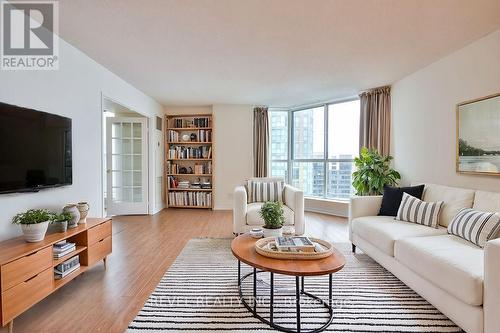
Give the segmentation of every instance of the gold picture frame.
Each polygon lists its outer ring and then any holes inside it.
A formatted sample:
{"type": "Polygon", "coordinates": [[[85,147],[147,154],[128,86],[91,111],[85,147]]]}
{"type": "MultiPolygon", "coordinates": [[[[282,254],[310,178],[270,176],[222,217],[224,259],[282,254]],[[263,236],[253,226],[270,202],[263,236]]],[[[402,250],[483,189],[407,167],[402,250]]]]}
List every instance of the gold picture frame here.
{"type": "Polygon", "coordinates": [[[462,174],[485,175],[500,176],[500,93],[499,93],[456,104],[456,172],[462,174]]]}

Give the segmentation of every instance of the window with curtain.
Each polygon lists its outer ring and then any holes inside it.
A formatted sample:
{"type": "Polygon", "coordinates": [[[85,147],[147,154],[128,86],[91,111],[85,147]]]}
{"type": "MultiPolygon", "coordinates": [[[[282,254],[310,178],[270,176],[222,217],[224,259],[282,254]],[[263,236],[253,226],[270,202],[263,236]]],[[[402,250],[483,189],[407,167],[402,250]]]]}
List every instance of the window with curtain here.
{"type": "Polygon", "coordinates": [[[354,157],[358,155],[359,145],[359,100],[327,104],[312,108],[289,111],[270,111],[271,145],[271,175],[284,178],[289,183],[303,190],[305,196],[332,199],[347,199],[353,194],[352,181],[352,173],[354,169],[354,157]]]}

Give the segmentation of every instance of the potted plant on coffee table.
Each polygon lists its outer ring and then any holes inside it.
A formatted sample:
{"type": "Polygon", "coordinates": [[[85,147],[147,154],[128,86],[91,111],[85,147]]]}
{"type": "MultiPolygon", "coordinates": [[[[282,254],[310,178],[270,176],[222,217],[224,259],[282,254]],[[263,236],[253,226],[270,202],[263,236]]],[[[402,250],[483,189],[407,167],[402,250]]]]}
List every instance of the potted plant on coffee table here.
{"type": "Polygon", "coordinates": [[[58,232],[65,232],[67,231],[68,223],[72,218],[73,216],[68,212],[63,212],[59,214],[54,214],[51,221],[54,225],[55,226],[54,230],[58,232]]]}
{"type": "Polygon", "coordinates": [[[38,242],[43,240],[44,238],[49,224],[52,219],[53,214],[47,210],[43,209],[31,209],[25,212],[17,214],[12,220],[12,223],[21,225],[21,228],[23,232],[26,242],[38,242]]]}
{"type": "Polygon", "coordinates": [[[265,237],[278,237],[282,235],[282,229],[284,222],[284,214],[282,204],[279,202],[274,202],[270,201],[264,203],[261,208],[260,214],[264,221],[263,232],[265,237]]]}

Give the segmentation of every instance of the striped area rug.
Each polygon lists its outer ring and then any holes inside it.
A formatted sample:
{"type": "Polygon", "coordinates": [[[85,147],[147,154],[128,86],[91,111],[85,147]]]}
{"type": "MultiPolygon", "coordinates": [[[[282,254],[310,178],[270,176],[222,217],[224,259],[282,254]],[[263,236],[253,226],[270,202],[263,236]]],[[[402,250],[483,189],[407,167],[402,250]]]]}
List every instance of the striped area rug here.
{"type": "MultiPolygon", "coordinates": [[[[167,331],[190,332],[208,331],[215,332],[261,332],[274,331],[270,327],[253,317],[239,301],[237,285],[237,262],[230,252],[230,239],[191,239],[171,267],[166,273],[137,316],[130,324],[127,332],[154,332],[167,331]]],[[[343,270],[333,275],[333,299],[335,318],[325,332],[462,332],[453,322],[386,270],[366,255],[362,254],[353,255],[350,251],[350,244],[344,243],[334,244],[346,257],[347,263],[343,270]]],[[[286,327],[295,328],[295,278],[275,274],[275,322],[286,327]]],[[[325,309],[307,297],[302,297],[302,329],[307,330],[320,327],[326,320],[328,315],[325,309]]],[[[258,304],[259,314],[268,318],[269,308],[269,273],[260,273],[258,283],[258,304]]],[[[328,277],[310,277],[305,279],[305,289],[326,300],[328,296],[328,277]]],[[[247,302],[251,302],[252,278],[248,278],[243,286],[244,293],[248,296],[247,302]]],[[[242,264],[243,273],[250,272],[251,268],[242,264]]]]}

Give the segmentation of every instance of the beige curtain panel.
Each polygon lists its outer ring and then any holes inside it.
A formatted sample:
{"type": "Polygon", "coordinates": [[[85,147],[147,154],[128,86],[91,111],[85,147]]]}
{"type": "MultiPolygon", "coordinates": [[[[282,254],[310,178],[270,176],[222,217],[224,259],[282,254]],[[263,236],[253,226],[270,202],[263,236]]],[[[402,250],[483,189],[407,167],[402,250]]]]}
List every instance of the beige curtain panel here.
{"type": "Polygon", "coordinates": [[[390,88],[389,86],[369,90],[360,94],[360,147],[366,146],[365,147],[377,149],[382,155],[387,156],[390,154],[391,105],[390,88]]]}
{"type": "Polygon", "coordinates": [[[269,142],[269,132],[268,109],[267,107],[255,107],[254,110],[254,132],[253,136],[254,154],[254,177],[268,177],[268,164],[269,142]]]}

